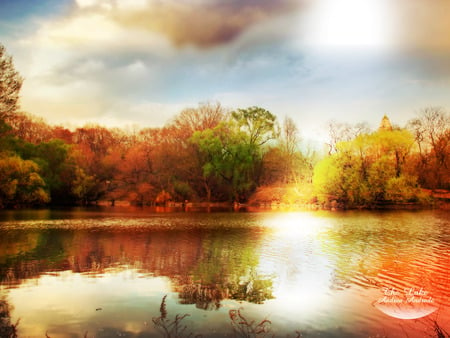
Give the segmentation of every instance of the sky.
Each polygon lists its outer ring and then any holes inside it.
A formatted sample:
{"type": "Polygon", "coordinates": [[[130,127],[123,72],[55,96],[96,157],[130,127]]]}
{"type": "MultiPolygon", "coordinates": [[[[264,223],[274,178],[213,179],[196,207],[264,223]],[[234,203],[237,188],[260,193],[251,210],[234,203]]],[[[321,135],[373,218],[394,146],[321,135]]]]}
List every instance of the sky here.
{"type": "Polygon", "coordinates": [[[126,0],[0,0],[0,40],[14,60],[16,68],[25,79],[21,94],[21,110],[42,117],[49,123],[80,126],[88,122],[111,126],[126,126],[159,127],[168,122],[184,108],[194,107],[203,102],[218,102],[231,109],[259,106],[269,110],[281,120],[287,116],[293,118],[304,138],[313,139],[325,134],[327,124],[332,120],[351,123],[366,122],[376,129],[385,113],[393,123],[402,126],[422,109],[431,106],[450,108],[450,0],[126,0]]]}

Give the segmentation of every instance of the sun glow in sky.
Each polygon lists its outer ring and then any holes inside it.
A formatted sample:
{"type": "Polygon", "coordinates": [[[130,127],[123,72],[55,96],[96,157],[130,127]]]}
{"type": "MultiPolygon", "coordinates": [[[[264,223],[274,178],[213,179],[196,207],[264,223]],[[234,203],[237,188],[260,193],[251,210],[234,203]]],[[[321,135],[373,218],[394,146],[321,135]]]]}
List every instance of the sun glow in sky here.
{"type": "Polygon", "coordinates": [[[319,48],[327,48],[332,47],[345,49],[360,48],[386,48],[390,43],[390,14],[385,0],[342,0],[338,1],[334,0],[324,0],[315,2],[312,6],[310,28],[311,32],[309,42],[312,46],[316,45],[319,48]]]}
{"type": "Polygon", "coordinates": [[[304,137],[315,138],[325,131],[325,125],[332,119],[344,122],[367,122],[376,128],[383,114],[388,114],[392,122],[402,126],[421,109],[429,105],[450,107],[450,21],[447,16],[450,10],[450,2],[446,0],[421,1],[417,0],[244,0],[240,1],[206,0],[163,1],[143,0],[47,0],[38,1],[3,0],[0,4],[0,41],[14,58],[16,67],[25,79],[21,101],[22,110],[45,118],[48,122],[81,125],[87,122],[97,122],[111,126],[137,125],[144,126],[162,126],[183,109],[207,101],[219,101],[228,108],[240,108],[255,105],[268,109],[281,118],[290,115],[297,123],[304,137]]]}

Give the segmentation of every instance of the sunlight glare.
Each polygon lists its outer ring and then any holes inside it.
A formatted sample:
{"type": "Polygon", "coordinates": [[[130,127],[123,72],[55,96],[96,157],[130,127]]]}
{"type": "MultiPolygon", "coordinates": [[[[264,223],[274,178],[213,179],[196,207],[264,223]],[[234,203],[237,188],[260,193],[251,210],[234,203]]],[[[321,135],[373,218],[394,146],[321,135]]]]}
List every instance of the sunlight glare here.
{"type": "Polygon", "coordinates": [[[276,217],[267,220],[267,225],[271,228],[275,230],[278,236],[283,237],[305,237],[312,236],[316,234],[323,229],[326,224],[320,217],[316,217],[306,212],[300,213],[293,213],[277,214],[276,217]]]}
{"type": "Polygon", "coordinates": [[[276,307],[283,304],[278,310],[281,312],[286,311],[302,313],[302,316],[315,317],[321,309],[330,305],[329,291],[333,272],[333,265],[325,255],[320,255],[321,249],[321,233],[330,225],[326,218],[320,217],[320,215],[306,212],[279,213],[268,219],[266,225],[273,230],[273,236],[265,245],[267,253],[260,256],[259,268],[263,274],[276,276],[273,293],[278,301],[272,305],[276,307]]]}
{"type": "Polygon", "coordinates": [[[388,47],[390,38],[390,23],[389,14],[385,0],[321,0],[314,5],[307,24],[307,42],[314,46],[321,48],[325,47],[344,48],[373,48],[388,47]]]}

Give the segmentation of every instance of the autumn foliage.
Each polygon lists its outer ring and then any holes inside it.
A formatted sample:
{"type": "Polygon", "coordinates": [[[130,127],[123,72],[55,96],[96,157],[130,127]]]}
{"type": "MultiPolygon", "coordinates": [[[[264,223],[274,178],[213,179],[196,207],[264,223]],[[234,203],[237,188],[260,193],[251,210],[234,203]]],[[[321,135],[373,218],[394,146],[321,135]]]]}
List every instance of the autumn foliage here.
{"type": "Polygon", "coordinates": [[[223,107],[220,103],[203,103],[195,107],[186,108],[161,128],[108,128],[98,125],[87,125],[71,130],[63,126],[52,126],[40,118],[18,110],[18,100],[22,81],[4,47],[0,45],[0,208],[50,204],[69,205],[86,205],[106,200],[113,205],[118,201],[126,201],[135,205],[163,205],[171,201],[214,201],[245,202],[261,186],[290,186],[294,192],[315,191],[307,198],[324,204],[332,200],[344,206],[375,206],[387,202],[410,202],[424,200],[420,188],[450,189],[450,125],[448,113],[439,108],[427,108],[404,128],[381,128],[373,133],[365,124],[348,125],[334,122],[330,124],[330,140],[328,144],[328,154],[319,156],[320,152],[301,144],[299,131],[293,120],[287,117],[281,124],[275,115],[260,107],[231,110],[223,107]]]}

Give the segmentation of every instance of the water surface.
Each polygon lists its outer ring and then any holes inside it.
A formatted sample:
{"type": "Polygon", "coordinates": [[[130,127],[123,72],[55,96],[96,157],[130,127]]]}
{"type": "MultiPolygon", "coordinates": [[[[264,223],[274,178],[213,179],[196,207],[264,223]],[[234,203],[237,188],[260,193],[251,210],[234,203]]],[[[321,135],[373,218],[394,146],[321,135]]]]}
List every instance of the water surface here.
{"type": "Polygon", "coordinates": [[[89,337],[161,337],[160,327],[154,325],[154,321],[170,326],[176,315],[189,315],[180,321],[180,327],[186,327],[185,333],[207,337],[234,336],[231,315],[235,309],[254,326],[267,318],[265,327],[278,337],[295,336],[299,332],[304,337],[419,337],[433,335],[435,322],[450,332],[450,228],[449,213],[440,211],[389,212],[209,213],[161,213],[144,209],[90,209],[1,211],[0,216],[0,314],[4,319],[0,332],[7,332],[19,320],[17,328],[20,337],[83,337],[87,331],[89,337]],[[428,312],[432,313],[419,319],[403,319],[419,317],[428,312]],[[413,296],[418,302],[405,302],[413,296]],[[160,304],[166,295],[164,308],[160,304]]]}

